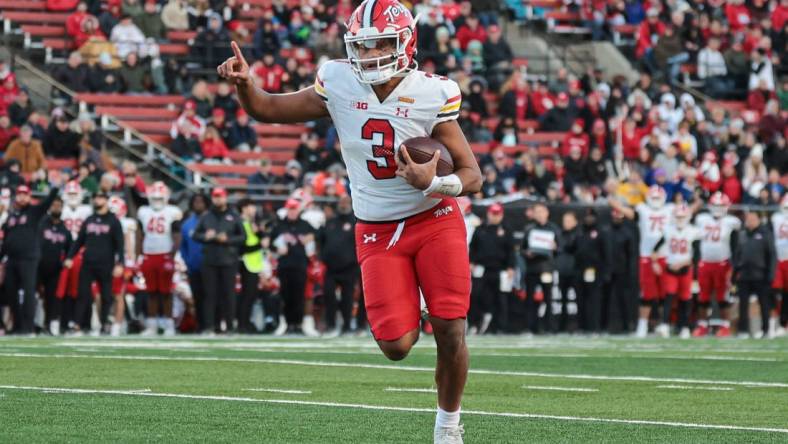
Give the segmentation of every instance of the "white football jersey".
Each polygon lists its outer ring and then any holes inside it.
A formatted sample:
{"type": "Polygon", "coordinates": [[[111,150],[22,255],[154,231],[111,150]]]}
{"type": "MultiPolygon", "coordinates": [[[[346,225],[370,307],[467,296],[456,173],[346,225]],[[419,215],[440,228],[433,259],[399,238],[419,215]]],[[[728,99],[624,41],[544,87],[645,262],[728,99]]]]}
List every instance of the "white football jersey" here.
{"type": "Polygon", "coordinates": [[[668,265],[684,265],[691,263],[693,255],[692,244],[695,240],[699,239],[700,235],[696,227],[690,224],[681,229],[672,224],[665,229],[664,236],[664,244],[666,247],[666,261],[668,265]]]}
{"type": "Polygon", "coordinates": [[[772,215],[771,220],[774,232],[776,255],[779,261],[784,261],[788,260],[788,216],[781,212],[777,212],[772,215]]]}
{"type": "Polygon", "coordinates": [[[738,218],[728,215],[718,219],[707,213],[700,213],[696,219],[695,224],[700,232],[700,246],[701,260],[711,262],[719,262],[731,259],[730,239],[732,232],[739,230],[741,226],[741,222],[738,218]]]}
{"type": "Polygon", "coordinates": [[[144,237],[143,241],[142,250],[142,254],[164,254],[171,253],[174,246],[172,228],[173,223],[182,219],[182,211],[177,207],[171,205],[167,205],[158,211],[151,206],[145,205],[138,210],[137,216],[143,228],[144,237]]]}
{"type": "Polygon", "coordinates": [[[335,60],[324,63],[319,69],[315,83],[315,91],[326,103],[340,140],[342,156],[346,164],[353,198],[354,213],[359,219],[371,221],[389,221],[398,220],[430,209],[438,203],[439,199],[424,196],[421,190],[416,189],[394,174],[397,168],[395,157],[402,142],[413,137],[430,137],[436,124],[458,118],[461,101],[461,92],[455,81],[420,71],[414,71],[407,75],[381,104],[371,86],[357,82],[351,70],[351,66],[346,60],[335,60]]]}
{"type": "MultiPolygon", "coordinates": [[[[635,209],[638,215],[638,227],[640,236],[639,247],[639,253],[641,257],[646,257],[651,256],[655,246],[663,236],[665,230],[672,218],[673,204],[665,204],[659,209],[654,209],[645,204],[638,204],[635,209]]],[[[666,248],[664,245],[658,253],[661,257],[665,256],[666,248]]]]}
{"type": "Polygon", "coordinates": [[[88,205],[80,205],[76,207],[71,207],[66,204],[63,208],[61,217],[65,226],[71,233],[73,239],[76,239],[83,223],[92,213],[92,208],[88,205]]]}

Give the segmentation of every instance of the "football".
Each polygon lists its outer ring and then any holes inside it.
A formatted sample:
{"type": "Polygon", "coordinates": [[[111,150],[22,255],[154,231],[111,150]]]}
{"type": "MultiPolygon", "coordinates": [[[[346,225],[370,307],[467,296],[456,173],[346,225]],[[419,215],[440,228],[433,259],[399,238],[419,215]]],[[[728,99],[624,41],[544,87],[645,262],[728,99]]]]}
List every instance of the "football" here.
{"type": "MultiPolygon", "coordinates": [[[[436,140],[428,137],[416,137],[405,140],[402,144],[407,148],[408,153],[413,161],[420,164],[427,163],[432,159],[433,155],[436,150],[441,150],[440,158],[437,165],[437,176],[446,176],[454,173],[454,166],[453,161],[448,150],[443,144],[436,140]]],[[[401,151],[399,154],[401,160],[403,159],[401,151]]]]}

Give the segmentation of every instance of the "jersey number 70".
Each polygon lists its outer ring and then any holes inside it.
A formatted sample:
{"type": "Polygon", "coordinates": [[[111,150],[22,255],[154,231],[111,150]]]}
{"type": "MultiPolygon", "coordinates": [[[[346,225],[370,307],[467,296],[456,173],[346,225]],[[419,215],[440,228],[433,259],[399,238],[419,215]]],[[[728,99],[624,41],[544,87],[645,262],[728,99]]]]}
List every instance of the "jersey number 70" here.
{"type": "Polygon", "coordinates": [[[378,180],[391,179],[395,177],[397,168],[396,162],[394,156],[394,129],[388,120],[371,118],[367,120],[361,129],[361,137],[365,140],[373,140],[375,134],[381,134],[383,142],[379,145],[373,144],[372,149],[373,157],[380,158],[385,162],[383,166],[375,160],[367,160],[367,166],[369,171],[374,178],[378,180]]]}

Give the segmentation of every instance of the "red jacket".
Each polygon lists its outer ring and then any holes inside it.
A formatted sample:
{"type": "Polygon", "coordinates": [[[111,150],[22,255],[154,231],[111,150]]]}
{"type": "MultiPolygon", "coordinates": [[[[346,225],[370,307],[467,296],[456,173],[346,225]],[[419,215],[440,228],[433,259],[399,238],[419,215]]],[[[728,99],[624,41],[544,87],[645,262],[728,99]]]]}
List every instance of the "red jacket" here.
{"type": "Polygon", "coordinates": [[[77,11],[68,16],[66,23],[66,33],[70,36],[75,37],[82,32],[82,21],[91,14],[85,12],[81,12],[77,11]]]}
{"type": "Polygon", "coordinates": [[[477,26],[476,30],[471,30],[467,25],[463,25],[457,32],[456,37],[460,45],[461,51],[466,51],[468,46],[469,42],[473,40],[477,40],[482,43],[485,42],[487,37],[486,30],[480,25],[477,26]]]}
{"type": "Polygon", "coordinates": [[[652,35],[660,36],[664,34],[665,26],[662,22],[658,22],[652,26],[648,21],[643,21],[638,28],[638,36],[636,48],[636,57],[643,57],[647,49],[651,48],[653,45],[652,35]]]}
{"type": "Polygon", "coordinates": [[[783,6],[779,4],[775,9],[772,14],[772,19],[773,29],[778,30],[782,29],[784,25],[788,19],[788,7],[783,6]]]}
{"type": "Polygon", "coordinates": [[[741,184],[738,178],[734,175],[729,177],[723,177],[722,182],[721,189],[722,193],[726,195],[730,199],[731,203],[737,204],[741,202],[742,195],[742,191],[741,184]]]}
{"type": "Polygon", "coordinates": [[[562,157],[569,157],[571,148],[575,146],[579,146],[581,150],[582,156],[584,158],[588,155],[590,143],[590,139],[588,135],[584,133],[576,134],[569,132],[565,136],[562,146],[562,157]]]}
{"type": "Polygon", "coordinates": [[[735,5],[731,3],[727,3],[725,7],[725,12],[731,31],[740,31],[749,25],[752,20],[749,10],[745,4],[735,5]]]}
{"type": "Polygon", "coordinates": [[[208,138],[206,136],[201,145],[204,158],[224,158],[228,155],[229,151],[226,145],[222,139],[218,137],[216,138],[208,138]]]}
{"type": "Polygon", "coordinates": [[[260,78],[260,87],[267,92],[271,92],[276,93],[281,91],[282,85],[282,78],[286,71],[279,65],[275,64],[269,67],[261,63],[254,68],[253,75],[260,78]]]}

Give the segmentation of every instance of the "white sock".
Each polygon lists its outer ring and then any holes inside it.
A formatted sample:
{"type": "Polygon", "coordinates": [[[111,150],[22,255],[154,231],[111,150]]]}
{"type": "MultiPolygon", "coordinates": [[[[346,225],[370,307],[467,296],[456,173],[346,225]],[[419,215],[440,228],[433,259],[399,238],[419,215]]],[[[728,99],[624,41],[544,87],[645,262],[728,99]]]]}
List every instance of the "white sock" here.
{"type": "Polygon", "coordinates": [[[647,330],[648,328],[648,319],[643,318],[639,318],[638,321],[638,330],[643,329],[643,330],[647,330]]]}
{"type": "Polygon", "coordinates": [[[443,427],[457,427],[459,424],[461,408],[454,412],[449,412],[442,409],[438,406],[435,425],[436,430],[443,427]]]}

